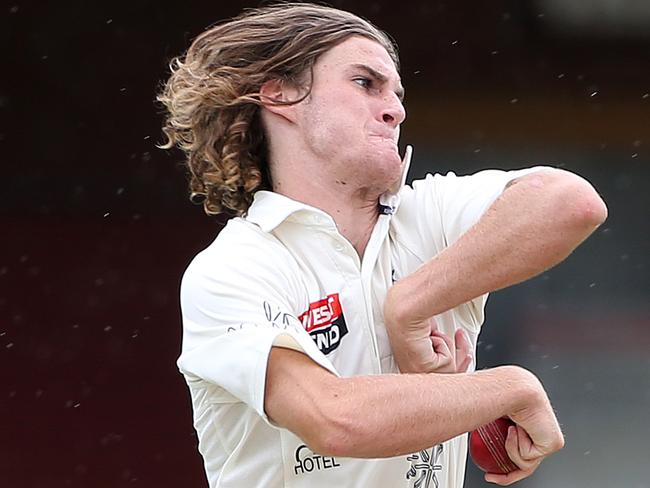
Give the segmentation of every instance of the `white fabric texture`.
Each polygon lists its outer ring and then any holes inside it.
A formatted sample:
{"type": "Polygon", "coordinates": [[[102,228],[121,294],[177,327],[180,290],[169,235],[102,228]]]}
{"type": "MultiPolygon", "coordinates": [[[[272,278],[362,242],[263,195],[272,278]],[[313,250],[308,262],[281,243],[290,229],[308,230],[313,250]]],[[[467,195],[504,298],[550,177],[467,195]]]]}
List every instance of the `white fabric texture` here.
{"type": "MultiPolygon", "coordinates": [[[[431,175],[380,199],[385,209],[377,222],[361,262],[354,248],[338,231],[330,215],[272,192],[258,191],[246,217],[232,219],[209,247],[197,255],[189,266],[182,280],[183,347],[178,363],[190,389],[200,449],[211,488],[227,488],[243,486],[313,488],[337,486],[354,487],[362,486],[459,488],[463,485],[467,447],[466,435],[412,455],[386,459],[331,458],[312,453],[297,436],[270,423],[263,409],[266,368],[270,349],[277,345],[301,351],[321,366],[342,377],[398,372],[383,321],[383,303],[387,291],[394,281],[409,274],[458,239],[484,213],[510,181],[539,168],[516,171],[486,170],[467,177],[431,175]]],[[[487,294],[437,316],[441,331],[452,335],[458,327],[466,330],[475,350],[487,294]]]]}

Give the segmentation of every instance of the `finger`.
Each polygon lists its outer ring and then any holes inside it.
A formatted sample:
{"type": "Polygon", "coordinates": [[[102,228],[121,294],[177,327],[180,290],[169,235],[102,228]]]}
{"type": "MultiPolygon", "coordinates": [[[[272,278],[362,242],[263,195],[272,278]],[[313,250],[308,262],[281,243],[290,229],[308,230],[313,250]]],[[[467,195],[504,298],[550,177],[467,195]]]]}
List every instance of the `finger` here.
{"type": "Polygon", "coordinates": [[[484,476],[485,481],[503,486],[507,486],[517,482],[531,475],[532,472],[521,470],[518,470],[505,474],[488,473],[484,476]]]}
{"type": "Polygon", "coordinates": [[[518,445],[519,449],[518,450],[523,460],[533,460],[537,458],[544,456],[535,446],[532,440],[524,428],[518,427],[517,430],[518,445]]]}
{"type": "Polygon", "coordinates": [[[462,329],[457,329],[454,335],[456,351],[462,354],[466,354],[470,352],[472,346],[468,336],[466,332],[462,329]]]}
{"type": "Polygon", "coordinates": [[[436,320],[432,317],[429,319],[430,333],[438,332],[437,331],[439,330],[438,327],[436,320]]]}
{"type": "Polygon", "coordinates": [[[434,368],[436,369],[445,368],[449,366],[453,366],[453,356],[446,341],[441,337],[437,335],[431,335],[430,338],[434,354],[434,368]]]}
{"type": "Polygon", "coordinates": [[[436,337],[443,340],[446,346],[446,350],[448,350],[451,357],[455,359],[455,353],[456,349],[454,339],[450,337],[442,332],[438,331],[431,332],[431,337],[436,337]]]}
{"type": "Polygon", "coordinates": [[[529,476],[535,471],[541,462],[541,457],[534,460],[524,460],[520,453],[523,444],[524,448],[532,446],[532,442],[525,430],[520,427],[511,426],[508,429],[505,446],[509,458],[520,468],[512,472],[505,474],[489,473],[485,475],[485,480],[502,486],[508,486],[529,476]]]}
{"type": "Polygon", "coordinates": [[[455,341],[457,372],[466,372],[473,360],[472,349],[472,345],[466,332],[462,329],[458,329],[455,334],[455,341]]]}
{"type": "Polygon", "coordinates": [[[506,451],[510,459],[523,471],[531,473],[535,471],[541,462],[544,456],[536,455],[532,441],[524,429],[518,426],[509,427],[505,445],[506,451]]]}
{"type": "Polygon", "coordinates": [[[465,357],[459,359],[457,356],[456,360],[457,364],[456,371],[458,373],[464,373],[468,371],[473,361],[473,356],[470,354],[465,357]],[[457,362],[460,360],[460,363],[457,362]]]}

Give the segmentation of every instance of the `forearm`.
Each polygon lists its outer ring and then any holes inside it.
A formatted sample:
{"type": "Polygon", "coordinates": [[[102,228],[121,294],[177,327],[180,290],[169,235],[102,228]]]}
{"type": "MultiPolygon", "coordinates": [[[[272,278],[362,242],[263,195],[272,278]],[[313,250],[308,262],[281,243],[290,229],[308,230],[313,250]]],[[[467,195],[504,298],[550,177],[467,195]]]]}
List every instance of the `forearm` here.
{"type": "Polygon", "coordinates": [[[340,380],[334,390],[340,392],[343,403],[339,408],[337,427],[326,448],[341,455],[372,458],[395,456],[419,451],[469,431],[509,413],[523,405],[522,397],[533,393],[527,390],[529,385],[519,384],[512,371],[502,370],[492,370],[466,375],[423,374],[409,375],[369,376],[340,380]]]}
{"type": "Polygon", "coordinates": [[[306,383],[303,379],[301,362],[308,368],[308,357],[296,352],[278,350],[285,359],[271,362],[270,372],[276,380],[267,385],[267,413],[278,424],[291,430],[320,454],[350,457],[372,458],[394,456],[418,451],[449,439],[505,415],[516,415],[532,405],[540,405],[548,401],[535,377],[521,368],[513,367],[502,367],[470,374],[448,375],[429,374],[364,376],[348,378],[337,378],[322,369],[306,383]],[[281,408],[284,399],[279,396],[285,385],[292,392],[291,408],[281,408]]]}
{"type": "Polygon", "coordinates": [[[398,325],[408,321],[421,321],[481,295],[518,283],[538,274],[563,260],[605,220],[607,213],[606,207],[591,185],[578,176],[559,170],[549,170],[528,175],[507,188],[475,225],[451,245],[411,275],[399,281],[390,291],[391,304],[396,306],[387,313],[395,313],[398,325]]]}

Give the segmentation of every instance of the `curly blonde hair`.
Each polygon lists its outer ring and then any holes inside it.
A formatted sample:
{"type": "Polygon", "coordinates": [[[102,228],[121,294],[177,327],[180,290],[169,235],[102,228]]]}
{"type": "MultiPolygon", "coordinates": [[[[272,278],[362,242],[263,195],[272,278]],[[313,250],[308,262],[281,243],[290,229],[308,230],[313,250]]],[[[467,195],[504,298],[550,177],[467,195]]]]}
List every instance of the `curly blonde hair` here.
{"type": "Polygon", "coordinates": [[[306,88],[303,96],[296,100],[276,103],[292,104],[300,102],[310,95],[314,63],[319,56],[350,36],[359,35],[378,42],[386,49],[398,68],[399,64],[396,46],[389,36],[365,20],[351,13],[324,6],[307,3],[282,3],[260,8],[248,10],[231,20],[211,27],[196,38],[184,56],[177,57],[170,62],[171,75],[157,98],[166,108],[166,118],[163,130],[167,140],[161,147],[167,150],[177,145],[185,154],[190,176],[190,197],[193,202],[202,201],[205,212],[211,215],[225,213],[244,215],[252,202],[254,193],[261,189],[271,189],[266,140],[259,114],[261,86],[267,81],[275,79],[306,88]]]}

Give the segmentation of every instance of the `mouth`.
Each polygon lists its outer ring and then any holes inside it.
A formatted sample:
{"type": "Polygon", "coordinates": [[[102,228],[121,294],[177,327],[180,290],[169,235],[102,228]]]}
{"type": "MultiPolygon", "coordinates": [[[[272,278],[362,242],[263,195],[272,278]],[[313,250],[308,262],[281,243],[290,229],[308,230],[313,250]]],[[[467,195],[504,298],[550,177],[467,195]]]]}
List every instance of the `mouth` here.
{"type": "Polygon", "coordinates": [[[390,135],[391,136],[375,134],[371,136],[378,139],[382,142],[386,142],[394,145],[397,146],[397,141],[394,136],[390,135]]]}

